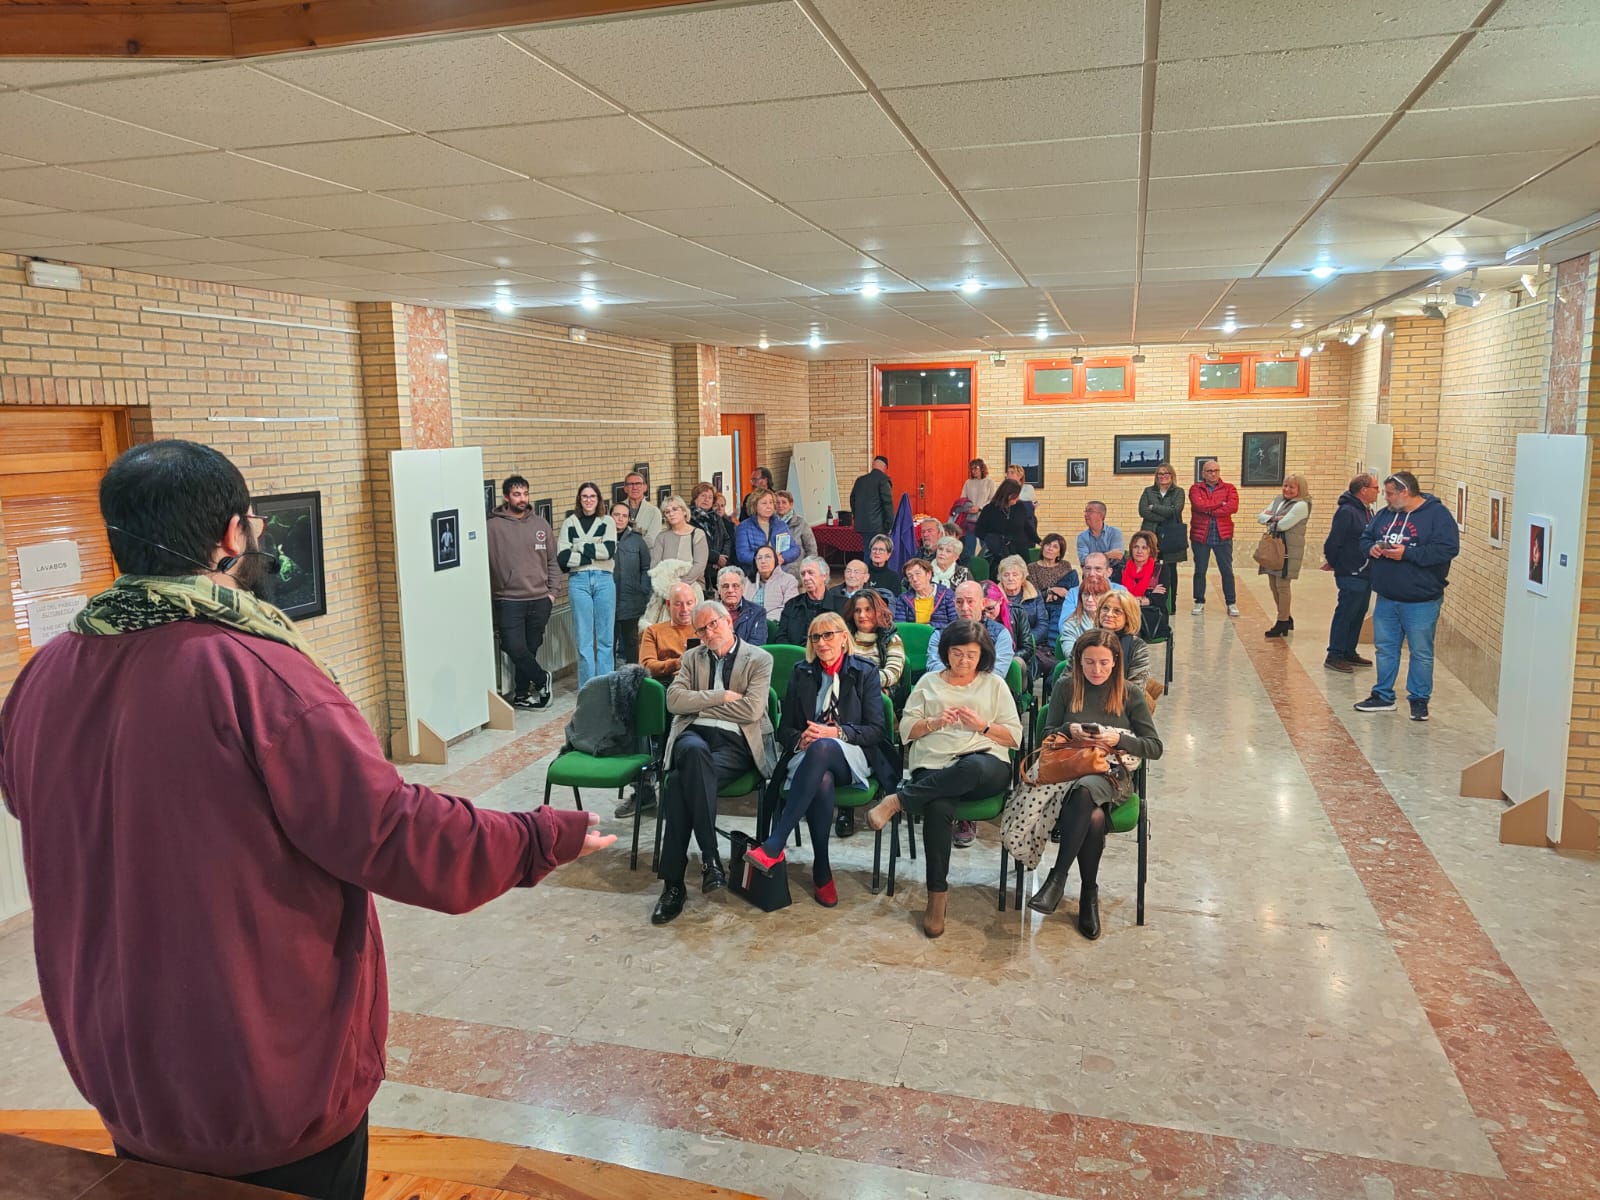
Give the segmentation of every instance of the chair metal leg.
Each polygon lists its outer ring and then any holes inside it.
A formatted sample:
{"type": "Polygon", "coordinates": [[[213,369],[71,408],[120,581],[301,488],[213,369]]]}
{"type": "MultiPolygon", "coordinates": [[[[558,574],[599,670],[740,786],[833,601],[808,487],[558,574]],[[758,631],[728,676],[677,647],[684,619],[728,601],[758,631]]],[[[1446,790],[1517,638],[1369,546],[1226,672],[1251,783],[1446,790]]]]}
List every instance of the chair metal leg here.
{"type": "Polygon", "coordinates": [[[1167,692],[1171,693],[1173,686],[1174,659],[1175,641],[1173,634],[1169,630],[1169,635],[1166,643],[1165,666],[1165,681],[1167,692]]]}
{"type": "Polygon", "coordinates": [[[551,782],[547,778],[545,785],[543,805],[549,806],[551,799],[552,786],[551,782]]]}
{"type": "Polygon", "coordinates": [[[1147,870],[1148,820],[1147,805],[1141,800],[1140,813],[1137,832],[1137,881],[1136,924],[1142,927],[1145,923],[1145,898],[1147,870]]]}
{"type": "Polygon", "coordinates": [[[1023,904],[1025,873],[1024,864],[1019,860],[1014,860],[1015,874],[1015,887],[1014,900],[1015,906],[1019,913],[1023,904]]]}
{"type": "Polygon", "coordinates": [[[1000,864],[1000,871],[998,893],[998,911],[1005,912],[1007,908],[1007,895],[1009,868],[1009,857],[1007,849],[1002,844],[1000,864]]]}
{"type": "Polygon", "coordinates": [[[901,818],[901,814],[896,814],[891,823],[891,838],[886,893],[890,898],[895,895],[896,866],[899,853],[899,830],[901,818]]]}
{"type": "Polygon", "coordinates": [[[581,790],[574,785],[573,789],[575,797],[576,807],[578,811],[583,811],[584,807],[581,796],[581,790]]]}
{"type": "Polygon", "coordinates": [[[630,859],[630,871],[637,870],[639,842],[642,824],[641,786],[645,775],[641,775],[639,780],[635,784],[635,800],[633,818],[633,832],[630,859]]]}
{"type": "Polygon", "coordinates": [[[909,851],[909,856],[911,860],[915,861],[917,857],[915,830],[915,818],[908,815],[906,821],[909,851]]]}
{"type": "Polygon", "coordinates": [[[874,835],[874,847],[873,870],[871,890],[874,895],[879,894],[882,889],[881,873],[882,831],[877,830],[874,835]]]}

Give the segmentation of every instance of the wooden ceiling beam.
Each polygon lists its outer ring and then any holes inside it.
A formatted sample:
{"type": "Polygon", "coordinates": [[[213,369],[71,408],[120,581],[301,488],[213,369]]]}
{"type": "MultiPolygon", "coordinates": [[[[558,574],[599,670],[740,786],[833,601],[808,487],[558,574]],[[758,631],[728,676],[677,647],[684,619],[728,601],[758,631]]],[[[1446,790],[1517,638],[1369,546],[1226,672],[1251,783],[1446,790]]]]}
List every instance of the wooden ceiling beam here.
{"type": "Polygon", "coordinates": [[[169,58],[247,58],[325,47],[353,45],[430,34],[473,31],[692,5],[702,0],[292,0],[216,0],[139,2],[135,0],[92,0],[88,3],[35,3],[0,0],[0,57],[96,57],[142,60],[169,58]]]}

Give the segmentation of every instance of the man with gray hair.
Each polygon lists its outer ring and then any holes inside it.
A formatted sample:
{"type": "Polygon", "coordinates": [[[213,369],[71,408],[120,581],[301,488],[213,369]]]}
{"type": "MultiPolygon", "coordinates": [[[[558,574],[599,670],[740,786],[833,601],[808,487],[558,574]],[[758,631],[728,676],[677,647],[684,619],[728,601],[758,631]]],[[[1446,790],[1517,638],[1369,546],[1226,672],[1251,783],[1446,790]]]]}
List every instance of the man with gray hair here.
{"type": "Polygon", "coordinates": [[[1109,564],[1115,567],[1124,558],[1124,541],[1121,529],[1106,524],[1107,507],[1103,501],[1093,500],[1086,505],[1084,512],[1086,528],[1077,535],[1076,546],[1080,567],[1091,553],[1100,553],[1105,555],[1109,564]]]}
{"type": "Polygon", "coordinates": [[[777,766],[768,706],[773,664],[769,653],[738,638],[727,609],[717,601],[703,601],[693,608],[692,627],[699,644],[689,648],[667,692],[666,705],[672,716],[664,757],[671,769],[662,802],[663,840],[657,871],[665,886],[650,918],[653,924],[664,925],[680,915],[686,899],[685,877],[690,836],[697,842],[702,868],[702,893],[710,893],[727,885],[714,829],[718,788],[752,769],[769,778],[777,766]]]}
{"type": "Polygon", "coordinates": [[[787,602],[780,615],[777,642],[804,647],[812,619],[825,612],[836,611],[828,596],[829,568],[824,560],[813,556],[800,560],[800,594],[787,602]]]}
{"type": "Polygon", "coordinates": [[[1379,487],[1377,478],[1367,472],[1352,477],[1347,491],[1340,496],[1330,530],[1323,547],[1323,569],[1333,574],[1338,594],[1324,666],[1342,673],[1352,673],[1357,666],[1372,666],[1372,660],[1360,656],[1357,651],[1360,635],[1371,600],[1370,557],[1360,549],[1362,534],[1370,522],[1379,487]]]}
{"type": "Polygon", "coordinates": [[[639,663],[657,680],[664,683],[670,681],[677,672],[691,635],[691,616],[697,597],[696,588],[679,581],[668,590],[668,606],[669,620],[652,624],[646,628],[640,640],[639,663]]]}
{"type": "Polygon", "coordinates": [[[767,636],[767,614],[764,606],[744,598],[743,591],[747,578],[741,568],[734,566],[721,568],[717,575],[717,594],[732,618],[736,635],[742,640],[755,645],[765,645],[767,636]]]}

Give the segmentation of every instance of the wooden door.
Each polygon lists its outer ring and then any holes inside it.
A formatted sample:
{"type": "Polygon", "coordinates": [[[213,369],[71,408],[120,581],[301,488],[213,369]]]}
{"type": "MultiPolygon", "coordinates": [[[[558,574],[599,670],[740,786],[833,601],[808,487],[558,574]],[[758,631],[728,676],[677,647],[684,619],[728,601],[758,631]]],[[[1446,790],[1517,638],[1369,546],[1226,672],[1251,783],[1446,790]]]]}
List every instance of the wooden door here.
{"type": "Polygon", "coordinates": [[[756,416],[752,414],[721,414],[721,434],[732,437],[734,481],[724,490],[734,512],[741,511],[744,496],[747,491],[750,474],[760,462],[757,453],[756,428],[756,416]]]}
{"type": "MultiPolygon", "coordinates": [[[[0,407],[0,528],[3,532],[19,667],[37,650],[30,617],[71,603],[75,597],[87,597],[107,587],[116,574],[98,504],[98,486],[106,468],[127,444],[126,413],[121,410],[76,408],[67,409],[0,407]],[[22,576],[18,549],[61,540],[76,542],[81,577],[73,582],[30,581],[22,576]]],[[[0,693],[11,680],[0,678],[0,693]]]]}
{"type": "Polygon", "coordinates": [[[895,497],[909,491],[914,511],[947,519],[967,477],[967,465],[975,451],[976,371],[973,363],[926,363],[879,366],[876,384],[875,452],[888,456],[895,497]],[[899,389],[895,404],[884,405],[884,374],[925,378],[936,374],[961,379],[962,396],[960,402],[951,402],[952,388],[932,397],[936,402],[923,404],[906,402],[905,392],[899,389]]]}
{"type": "Polygon", "coordinates": [[[926,420],[924,412],[888,409],[881,412],[875,453],[889,458],[893,495],[896,506],[902,493],[909,492],[914,511],[924,511],[918,483],[921,477],[920,458],[926,420]]]}
{"type": "Polygon", "coordinates": [[[928,431],[924,452],[921,478],[928,511],[944,520],[959,497],[968,475],[968,465],[972,456],[972,431],[973,413],[970,408],[929,409],[928,431]]]}

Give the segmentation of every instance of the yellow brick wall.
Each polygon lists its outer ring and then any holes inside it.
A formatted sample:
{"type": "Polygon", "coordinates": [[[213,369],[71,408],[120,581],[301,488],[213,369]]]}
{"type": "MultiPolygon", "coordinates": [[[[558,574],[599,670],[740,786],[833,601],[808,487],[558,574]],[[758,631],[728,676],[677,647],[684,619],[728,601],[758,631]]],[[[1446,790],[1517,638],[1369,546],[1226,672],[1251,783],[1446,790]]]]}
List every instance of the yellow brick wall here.
{"type": "Polygon", "coordinates": [[[866,359],[811,362],[809,373],[809,400],[814,439],[831,441],[838,487],[843,507],[848,508],[851,487],[858,476],[870,469],[872,429],[871,373],[866,359]]]}
{"type": "MultiPolygon", "coordinates": [[[[85,266],[83,291],[33,289],[24,283],[21,259],[0,253],[0,376],[81,380],[80,403],[130,405],[135,439],[177,436],[211,444],[234,459],[255,494],[310,490],[322,492],[329,612],[303,624],[316,650],[337,670],[348,694],[377,730],[387,726],[382,640],[384,615],[379,607],[373,518],[375,503],[368,453],[355,310],[348,304],[85,266]],[[290,421],[256,422],[245,417],[296,418],[290,421]]],[[[16,643],[8,606],[0,606],[0,679],[15,669],[16,643]]]]}
{"type": "Polygon", "coordinates": [[[808,365],[806,361],[742,348],[722,348],[719,353],[719,413],[756,414],[758,463],[769,468],[779,489],[788,488],[788,470],[794,443],[824,438],[811,419],[808,390],[808,365]]]}
{"type": "Polygon", "coordinates": [[[1387,403],[1380,402],[1380,418],[1393,425],[1393,448],[1391,469],[1414,471],[1425,486],[1431,488],[1435,470],[1441,421],[1440,392],[1446,323],[1421,317],[1396,319],[1387,403]]]}
{"type": "Polygon", "coordinates": [[[1346,446],[1346,457],[1353,470],[1355,462],[1366,464],[1366,438],[1369,425],[1379,422],[1379,391],[1382,354],[1382,339],[1363,338],[1348,354],[1350,359],[1350,389],[1346,446]]]}
{"type": "MultiPolygon", "coordinates": [[[[1568,762],[1567,795],[1590,812],[1600,811],[1600,473],[1592,465],[1589,483],[1589,512],[1584,538],[1584,567],[1580,598],[1568,762]]],[[[1591,254],[1584,266],[1583,302],[1586,306],[1580,360],[1587,362],[1587,396],[1578,396],[1575,430],[1592,436],[1600,424],[1600,337],[1595,336],[1600,323],[1600,254],[1591,254]]]]}

